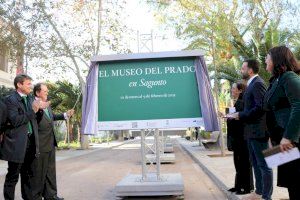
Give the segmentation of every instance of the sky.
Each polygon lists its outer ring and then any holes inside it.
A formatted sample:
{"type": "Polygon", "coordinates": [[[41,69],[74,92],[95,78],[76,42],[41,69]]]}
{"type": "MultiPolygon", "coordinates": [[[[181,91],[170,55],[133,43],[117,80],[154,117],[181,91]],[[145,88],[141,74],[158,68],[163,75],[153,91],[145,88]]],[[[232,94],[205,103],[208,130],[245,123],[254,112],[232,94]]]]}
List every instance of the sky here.
{"type": "MultiPolygon", "coordinates": [[[[141,38],[143,34],[148,34],[148,38],[152,31],[153,37],[153,52],[168,51],[178,51],[184,49],[187,45],[184,41],[177,38],[175,34],[175,30],[171,28],[167,30],[163,29],[160,25],[156,20],[154,16],[154,12],[150,8],[144,0],[128,0],[124,11],[129,15],[124,21],[128,28],[133,30],[133,38],[128,43],[132,52],[134,53],[138,53],[138,32],[141,38]]],[[[299,12],[293,16],[289,16],[284,19],[285,23],[285,28],[294,26],[294,28],[299,28],[299,23],[295,23],[295,19],[299,18],[299,12]]],[[[48,76],[46,80],[55,81],[59,78],[58,77],[48,76]]],[[[106,55],[109,54],[113,54],[111,51],[103,49],[102,54],[106,55]]],[[[140,48],[140,52],[149,52],[149,50],[145,48],[140,48]]],[[[67,77],[68,80],[77,80],[68,77],[68,76],[72,77],[73,75],[68,74],[67,77]]],[[[151,51],[151,40],[147,44],[151,51]]],[[[296,0],[291,0],[293,3],[297,2],[300,7],[300,3],[296,0]]],[[[33,77],[37,77],[33,73],[33,77]]],[[[33,72],[38,73],[40,72],[33,72]]]]}
{"type": "MultiPolygon", "coordinates": [[[[127,0],[126,5],[124,12],[126,12],[128,16],[123,22],[128,26],[129,29],[133,30],[134,38],[126,42],[129,44],[130,48],[133,53],[144,52],[149,52],[149,49],[141,47],[142,41],[140,41],[140,48],[138,48],[138,38],[142,38],[144,34],[145,35],[149,35],[145,37],[148,38],[152,31],[153,39],[153,50],[151,47],[151,41],[147,42],[146,46],[150,48],[153,52],[168,51],[176,51],[181,50],[186,47],[182,40],[176,38],[175,31],[174,29],[163,29],[155,19],[153,10],[151,12],[150,6],[140,0],[127,0]]],[[[40,71],[33,70],[29,70],[31,75],[35,81],[35,82],[46,81],[54,82],[61,79],[62,77],[43,74],[44,78],[40,77],[40,71]]],[[[71,78],[75,75],[72,73],[68,73],[63,75],[64,78],[73,83],[77,83],[77,79],[71,78]]],[[[101,54],[103,55],[116,54],[107,48],[103,48],[101,54]]]]}
{"type": "MultiPolygon", "coordinates": [[[[164,51],[173,51],[182,50],[185,46],[184,41],[177,39],[175,34],[175,30],[170,29],[168,30],[164,30],[155,19],[154,13],[146,3],[142,3],[138,0],[127,1],[127,6],[126,8],[129,16],[126,20],[127,25],[131,28],[137,32],[138,30],[140,35],[145,34],[149,34],[153,33],[153,52],[164,51]]],[[[132,46],[133,51],[136,52],[138,51],[137,44],[137,39],[132,46]]],[[[144,48],[140,50],[145,50],[144,48]]]]}

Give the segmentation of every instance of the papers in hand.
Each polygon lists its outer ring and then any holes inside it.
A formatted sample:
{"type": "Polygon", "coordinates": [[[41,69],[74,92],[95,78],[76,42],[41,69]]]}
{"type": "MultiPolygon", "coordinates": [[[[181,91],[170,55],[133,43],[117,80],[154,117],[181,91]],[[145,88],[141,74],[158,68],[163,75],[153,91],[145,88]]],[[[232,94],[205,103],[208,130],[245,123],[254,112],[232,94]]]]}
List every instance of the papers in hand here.
{"type": "Polygon", "coordinates": [[[232,114],[236,112],[236,108],[234,107],[229,107],[229,114],[232,114]]]}
{"type": "Polygon", "coordinates": [[[239,115],[236,111],[235,113],[229,114],[226,115],[225,118],[234,119],[238,119],[239,115]]]}
{"type": "Polygon", "coordinates": [[[263,154],[265,158],[267,164],[269,168],[273,168],[278,166],[292,161],[300,158],[300,153],[298,148],[296,147],[295,147],[288,151],[281,152],[280,147],[281,146],[276,146],[274,147],[263,151],[263,154]]]}

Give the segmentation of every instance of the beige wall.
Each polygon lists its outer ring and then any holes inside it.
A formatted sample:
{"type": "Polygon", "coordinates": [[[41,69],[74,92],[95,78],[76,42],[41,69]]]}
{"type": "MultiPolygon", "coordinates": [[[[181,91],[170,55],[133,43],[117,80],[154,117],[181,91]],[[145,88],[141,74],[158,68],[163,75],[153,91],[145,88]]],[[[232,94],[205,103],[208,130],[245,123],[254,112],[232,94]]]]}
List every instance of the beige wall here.
{"type": "Polygon", "coordinates": [[[4,71],[8,71],[8,53],[5,47],[0,45],[0,70],[4,71]]]}
{"type": "Polygon", "coordinates": [[[13,82],[13,80],[15,76],[15,74],[11,74],[0,70],[0,86],[5,85],[3,86],[10,87],[14,87],[13,82]]]}
{"type": "Polygon", "coordinates": [[[13,82],[14,77],[16,76],[17,69],[18,67],[18,72],[22,72],[23,70],[23,62],[24,48],[25,38],[21,31],[20,30],[19,26],[14,26],[6,22],[0,17],[0,26],[4,27],[4,31],[8,32],[9,33],[13,36],[17,43],[17,44],[13,46],[6,44],[4,40],[0,45],[0,86],[3,85],[7,87],[14,87],[13,82]]]}
{"type": "Polygon", "coordinates": [[[14,67],[14,64],[9,62],[9,58],[8,60],[9,54],[7,48],[5,45],[0,45],[0,86],[3,85],[7,87],[13,87],[13,79],[16,73],[16,67],[14,67]]]}

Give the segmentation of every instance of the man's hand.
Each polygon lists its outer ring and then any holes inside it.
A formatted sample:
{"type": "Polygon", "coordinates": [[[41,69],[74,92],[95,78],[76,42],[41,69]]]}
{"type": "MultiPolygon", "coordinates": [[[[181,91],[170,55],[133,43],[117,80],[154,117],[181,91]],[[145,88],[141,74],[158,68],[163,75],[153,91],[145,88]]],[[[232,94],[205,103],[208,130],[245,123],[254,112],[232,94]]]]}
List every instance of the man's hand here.
{"type": "Polygon", "coordinates": [[[45,109],[45,108],[49,107],[50,103],[48,100],[48,102],[44,102],[40,100],[34,100],[32,104],[32,108],[35,113],[37,113],[39,109],[45,109]]]}
{"type": "Polygon", "coordinates": [[[44,109],[48,107],[49,107],[50,103],[50,101],[45,102],[43,101],[39,101],[39,109],[44,109]]]}
{"type": "Polygon", "coordinates": [[[32,104],[32,108],[35,113],[37,113],[40,107],[39,106],[40,101],[38,100],[34,100],[32,104]]]}
{"type": "Polygon", "coordinates": [[[70,109],[72,110],[68,110],[66,113],[68,118],[72,117],[74,113],[74,109],[70,109]]]}
{"type": "Polygon", "coordinates": [[[221,111],[217,111],[219,112],[217,113],[219,117],[220,117],[224,118],[225,116],[221,111]]]}
{"type": "Polygon", "coordinates": [[[282,152],[285,151],[287,151],[293,148],[294,147],[291,141],[291,140],[284,138],[283,137],[280,143],[280,148],[282,152]]]}

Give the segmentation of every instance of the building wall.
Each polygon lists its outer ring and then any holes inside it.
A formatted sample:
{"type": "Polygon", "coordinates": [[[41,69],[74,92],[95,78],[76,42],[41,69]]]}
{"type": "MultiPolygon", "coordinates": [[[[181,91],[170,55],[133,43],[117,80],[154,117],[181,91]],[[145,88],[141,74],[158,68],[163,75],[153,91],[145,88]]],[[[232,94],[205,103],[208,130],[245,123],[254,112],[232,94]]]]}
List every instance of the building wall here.
{"type": "Polygon", "coordinates": [[[14,87],[13,82],[13,80],[15,76],[15,74],[13,74],[3,71],[0,70],[0,86],[2,86],[2,85],[6,87],[14,87]]]}
{"type": "Polygon", "coordinates": [[[0,17],[0,24],[1,32],[9,35],[14,39],[16,40],[16,45],[14,46],[10,46],[3,41],[0,40],[0,86],[3,85],[7,87],[14,87],[13,82],[13,80],[17,73],[22,73],[23,71],[23,62],[24,48],[25,38],[18,26],[13,26],[7,23],[0,17]],[[10,53],[13,52],[15,53],[10,53]]]}
{"type": "Polygon", "coordinates": [[[13,63],[10,63],[9,60],[9,55],[8,48],[3,45],[1,45],[0,48],[0,86],[3,85],[6,87],[13,87],[13,79],[16,73],[16,67],[14,67],[13,63]]]}

